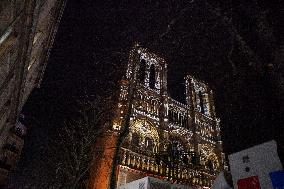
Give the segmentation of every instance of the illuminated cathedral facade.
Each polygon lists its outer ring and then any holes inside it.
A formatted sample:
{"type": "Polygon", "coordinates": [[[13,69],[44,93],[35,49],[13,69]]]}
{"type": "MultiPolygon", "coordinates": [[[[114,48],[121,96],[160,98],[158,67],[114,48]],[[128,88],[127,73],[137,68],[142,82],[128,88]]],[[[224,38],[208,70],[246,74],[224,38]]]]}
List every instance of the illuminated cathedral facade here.
{"type": "Polygon", "coordinates": [[[185,85],[186,104],[180,103],[169,96],[167,86],[167,64],[164,59],[143,48],[136,44],[130,53],[126,77],[121,81],[120,90],[115,116],[111,124],[112,128],[106,132],[105,136],[101,138],[99,144],[103,150],[101,158],[96,160],[95,165],[91,173],[89,188],[94,189],[109,188],[112,175],[114,175],[117,189],[122,185],[146,176],[150,176],[176,183],[193,186],[197,188],[210,188],[217,175],[224,167],[224,155],[222,152],[222,144],[220,134],[219,119],[216,117],[212,90],[205,83],[200,81],[189,75],[185,77],[185,85]]]}

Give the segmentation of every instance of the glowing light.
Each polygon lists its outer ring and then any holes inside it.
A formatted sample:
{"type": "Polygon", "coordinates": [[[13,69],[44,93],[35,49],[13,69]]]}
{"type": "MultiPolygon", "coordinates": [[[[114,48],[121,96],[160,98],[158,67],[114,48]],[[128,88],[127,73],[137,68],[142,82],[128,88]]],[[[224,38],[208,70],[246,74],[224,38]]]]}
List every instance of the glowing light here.
{"type": "Polygon", "coordinates": [[[130,125],[128,136],[124,140],[123,146],[120,150],[121,156],[120,168],[125,170],[129,174],[135,172],[135,174],[151,175],[156,177],[172,179],[172,182],[181,181],[191,182],[195,185],[204,186],[210,186],[218,170],[222,169],[223,162],[224,158],[221,151],[218,147],[221,143],[216,140],[220,134],[220,120],[214,116],[214,106],[211,99],[212,92],[205,83],[199,81],[191,76],[187,76],[185,81],[187,93],[187,104],[181,103],[171,98],[167,92],[166,70],[167,66],[165,60],[143,48],[136,44],[130,53],[128,66],[126,75],[126,79],[121,82],[120,95],[116,117],[113,123],[113,130],[120,131],[123,121],[127,116],[127,112],[123,107],[131,106],[130,125]],[[170,167],[163,163],[157,166],[154,156],[155,153],[165,152],[170,141],[177,141],[179,148],[186,152],[190,151],[197,153],[200,157],[201,165],[197,167],[186,167],[180,162],[175,162],[178,167],[178,175],[169,175],[170,167]],[[144,82],[139,83],[136,78],[138,74],[140,61],[143,59],[146,63],[145,78],[144,82]],[[149,67],[154,64],[156,73],[155,87],[153,90],[149,86],[149,67]],[[134,100],[129,104],[130,97],[128,93],[131,84],[135,84],[134,89],[134,100]],[[208,161],[213,166],[214,172],[208,170],[208,161]],[[164,85],[165,89],[161,94],[161,89],[164,85]],[[199,98],[195,96],[199,93],[199,98]]]}

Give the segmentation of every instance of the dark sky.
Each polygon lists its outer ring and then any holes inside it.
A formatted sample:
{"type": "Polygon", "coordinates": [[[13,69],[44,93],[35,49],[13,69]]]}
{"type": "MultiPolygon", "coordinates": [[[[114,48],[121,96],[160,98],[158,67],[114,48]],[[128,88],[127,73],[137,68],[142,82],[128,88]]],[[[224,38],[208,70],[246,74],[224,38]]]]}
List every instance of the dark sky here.
{"type": "Polygon", "coordinates": [[[26,164],[41,148],[35,153],[34,141],[44,142],[66,118],[71,117],[76,110],[75,101],[76,97],[86,94],[110,93],[115,86],[113,81],[120,79],[123,66],[127,61],[127,54],[135,41],[139,41],[141,45],[165,57],[169,65],[168,75],[170,92],[173,97],[181,101],[184,99],[183,77],[188,73],[209,83],[215,91],[217,115],[221,118],[222,128],[222,135],[226,152],[234,152],[249,146],[275,138],[280,140],[283,129],[281,117],[283,112],[281,101],[278,82],[282,75],[281,70],[267,70],[267,64],[275,62],[275,56],[283,43],[283,36],[280,31],[283,15],[280,0],[270,1],[256,1],[238,0],[232,2],[232,13],[228,13],[229,4],[222,1],[207,1],[220,9],[221,15],[232,15],[233,25],[237,32],[260,59],[259,61],[251,60],[236,41],[230,34],[233,28],[213,13],[211,7],[205,4],[205,0],[184,1],[180,0],[135,1],[125,0],[114,1],[106,0],[69,0],[66,7],[54,44],[42,84],[40,89],[35,89],[23,110],[31,122],[21,165],[26,166],[26,164]],[[227,57],[232,43],[235,44],[232,56],[236,69],[229,62],[227,57]],[[173,19],[175,23],[167,33],[168,25],[173,19]]]}

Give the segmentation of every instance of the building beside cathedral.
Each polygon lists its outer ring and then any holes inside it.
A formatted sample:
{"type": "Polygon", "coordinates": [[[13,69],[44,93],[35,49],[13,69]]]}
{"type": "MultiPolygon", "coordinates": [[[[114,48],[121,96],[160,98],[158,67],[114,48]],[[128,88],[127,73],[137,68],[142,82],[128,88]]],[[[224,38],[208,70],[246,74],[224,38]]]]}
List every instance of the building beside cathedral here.
{"type": "Polygon", "coordinates": [[[3,188],[7,180],[9,174],[15,167],[20,156],[24,142],[24,136],[26,133],[26,127],[22,124],[20,116],[22,108],[31,92],[34,88],[40,85],[54,39],[65,5],[66,0],[1,0],[0,3],[0,188],[3,188]]]}
{"type": "Polygon", "coordinates": [[[113,178],[116,188],[130,182],[149,176],[175,183],[203,188],[210,187],[217,175],[224,167],[224,157],[220,135],[219,119],[216,117],[213,96],[213,92],[206,83],[200,81],[189,75],[185,77],[186,97],[186,104],[180,103],[169,96],[167,85],[167,64],[164,59],[137,45],[130,51],[128,66],[125,79],[121,81],[120,91],[115,116],[113,119],[111,126],[99,140],[97,146],[102,148],[101,156],[95,160],[94,166],[92,169],[88,188],[93,189],[109,188],[113,178]]]}

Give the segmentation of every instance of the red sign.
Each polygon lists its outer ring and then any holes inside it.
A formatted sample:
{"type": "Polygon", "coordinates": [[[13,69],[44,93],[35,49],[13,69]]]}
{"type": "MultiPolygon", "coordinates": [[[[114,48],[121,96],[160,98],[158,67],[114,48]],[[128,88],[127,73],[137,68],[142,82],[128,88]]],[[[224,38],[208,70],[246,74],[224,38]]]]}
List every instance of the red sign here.
{"type": "Polygon", "coordinates": [[[238,189],[261,189],[258,177],[256,176],[252,176],[254,177],[250,177],[242,179],[241,179],[237,181],[238,189]]]}

